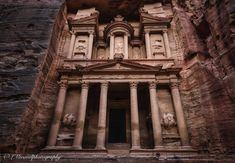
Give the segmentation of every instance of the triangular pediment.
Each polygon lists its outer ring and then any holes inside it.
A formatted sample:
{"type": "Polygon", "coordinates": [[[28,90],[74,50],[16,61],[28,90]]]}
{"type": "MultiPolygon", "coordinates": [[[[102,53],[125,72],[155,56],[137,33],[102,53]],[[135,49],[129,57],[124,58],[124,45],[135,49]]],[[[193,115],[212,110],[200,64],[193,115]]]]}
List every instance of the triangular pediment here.
{"type": "Polygon", "coordinates": [[[114,61],[106,63],[92,65],[85,67],[83,67],[82,71],[98,71],[96,72],[105,71],[113,71],[111,72],[120,71],[153,71],[159,69],[161,69],[161,66],[153,66],[145,65],[133,62],[127,61],[114,61]]]}

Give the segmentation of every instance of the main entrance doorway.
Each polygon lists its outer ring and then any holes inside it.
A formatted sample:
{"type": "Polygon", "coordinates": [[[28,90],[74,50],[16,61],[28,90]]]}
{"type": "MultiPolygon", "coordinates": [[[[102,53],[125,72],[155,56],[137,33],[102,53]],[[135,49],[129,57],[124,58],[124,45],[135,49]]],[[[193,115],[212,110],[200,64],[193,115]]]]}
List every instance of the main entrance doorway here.
{"type": "Polygon", "coordinates": [[[108,100],[108,104],[107,109],[108,107],[108,111],[107,119],[108,117],[107,124],[107,128],[108,126],[107,133],[107,148],[110,149],[128,149],[130,144],[130,119],[129,115],[130,109],[130,101],[129,84],[127,83],[113,83],[109,85],[108,100]]]}
{"type": "Polygon", "coordinates": [[[109,129],[108,142],[111,143],[126,143],[126,109],[110,109],[109,116],[109,129]]]}

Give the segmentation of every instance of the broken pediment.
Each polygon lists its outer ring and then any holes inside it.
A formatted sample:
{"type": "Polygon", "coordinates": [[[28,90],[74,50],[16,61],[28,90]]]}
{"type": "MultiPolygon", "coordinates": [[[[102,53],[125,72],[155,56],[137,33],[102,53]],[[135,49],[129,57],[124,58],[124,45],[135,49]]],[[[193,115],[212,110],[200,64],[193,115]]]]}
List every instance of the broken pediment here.
{"type": "Polygon", "coordinates": [[[91,16],[95,14],[99,14],[99,13],[95,8],[92,8],[88,9],[78,10],[76,15],[74,19],[75,20],[80,20],[91,16]]]}
{"type": "Polygon", "coordinates": [[[141,21],[143,23],[170,23],[171,19],[171,17],[167,14],[163,8],[161,3],[154,3],[156,4],[147,5],[143,5],[145,6],[140,9],[141,21]]]}
{"type": "Polygon", "coordinates": [[[91,26],[96,26],[98,24],[99,12],[93,8],[89,8],[91,9],[78,10],[76,16],[73,18],[68,18],[69,26],[71,27],[82,26],[86,27],[85,26],[93,25],[91,26]]]}

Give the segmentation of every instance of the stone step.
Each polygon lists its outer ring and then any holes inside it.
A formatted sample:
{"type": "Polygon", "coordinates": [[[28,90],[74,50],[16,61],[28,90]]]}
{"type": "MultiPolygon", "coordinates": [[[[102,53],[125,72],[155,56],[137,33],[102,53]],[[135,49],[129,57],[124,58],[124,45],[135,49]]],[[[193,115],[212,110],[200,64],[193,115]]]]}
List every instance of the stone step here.
{"type": "Polygon", "coordinates": [[[131,152],[130,151],[126,149],[120,150],[122,149],[109,149],[108,152],[108,154],[117,155],[117,156],[122,155],[127,155],[131,152]]]}

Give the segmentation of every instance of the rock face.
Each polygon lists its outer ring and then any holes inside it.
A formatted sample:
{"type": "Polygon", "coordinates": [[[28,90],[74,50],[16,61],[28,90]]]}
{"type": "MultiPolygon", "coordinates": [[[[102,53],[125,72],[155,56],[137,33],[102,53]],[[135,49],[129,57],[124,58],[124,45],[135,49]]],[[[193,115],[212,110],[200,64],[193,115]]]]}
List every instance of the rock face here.
{"type": "MultiPolygon", "coordinates": [[[[41,83],[45,78],[52,61],[52,57],[55,52],[53,45],[57,44],[53,42],[50,43],[50,39],[53,34],[53,28],[60,9],[63,1],[31,1],[0,1],[0,8],[1,12],[0,17],[1,30],[0,43],[0,75],[0,106],[1,110],[0,119],[1,122],[0,129],[2,131],[0,135],[1,139],[1,147],[6,148],[3,150],[8,150],[8,147],[14,147],[15,138],[15,132],[18,125],[27,105],[28,104],[34,89],[35,80],[37,81],[40,74],[44,75],[41,79],[41,83]],[[48,64],[46,69],[45,62],[48,64]],[[48,61],[44,61],[47,57],[48,61]]],[[[29,119],[28,124],[31,123],[29,119]]],[[[56,37],[57,34],[53,36],[56,37]]]]}
{"type": "MultiPolygon", "coordinates": [[[[45,147],[54,110],[57,97],[58,87],[57,82],[58,78],[58,74],[56,70],[61,63],[61,59],[65,58],[67,54],[63,53],[62,49],[70,44],[64,40],[69,37],[66,19],[67,14],[85,6],[100,8],[104,14],[108,12],[101,4],[106,3],[102,1],[98,3],[84,1],[80,4],[73,0],[68,0],[66,5],[63,0],[55,0],[51,1],[45,0],[29,0],[19,1],[8,0],[4,2],[0,2],[0,29],[1,33],[0,38],[0,132],[1,152],[10,152],[27,153],[36,152],[45,147]]],[[[183,46],[183,56],[180,89],[192,147],[205,153],[217,153],[222,154],[233,153],[235,149],[235,84],[235,79],[234,34],[235,28],[233,3],[229,0],[220,1],[216,0],[201,1],[197,0],[186,0],[176,3],[172,2],[173,12],[173,21],[179,37],[179,41],[183,46]]],[[[116,1],[112,3],[107,6],[113,5],[118,10],[111,14],[112,16],[119,11],[125,11],[129,4],[122,1],[116,1]],[[125,4],[122,9],[121,4],[125,4]]],[[[141,3],[136,6],[131,7],[133,10],[139,7],[141,3]]],[[[109,16],[105,15],[104,21],[109,20],[109,16]]],[[[132,13],[126,14],[127,18],[132,13]]]]}

